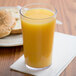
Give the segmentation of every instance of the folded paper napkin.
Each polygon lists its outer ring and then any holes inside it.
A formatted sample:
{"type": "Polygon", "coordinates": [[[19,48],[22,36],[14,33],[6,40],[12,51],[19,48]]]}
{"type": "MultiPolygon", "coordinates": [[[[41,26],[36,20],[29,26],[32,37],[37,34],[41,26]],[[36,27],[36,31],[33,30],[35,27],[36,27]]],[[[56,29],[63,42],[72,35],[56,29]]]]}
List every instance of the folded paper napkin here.
{"type": "Polygon", "coordinates": [[[11,69],[19,71],[25,73],[27,73],[38,76],[59,76],[61,73],[68,65],[74,58],[76,55],[76,37],[74,36],[72,36],[68,35],[55,32],[54,39],[53,55],[52,61],[52,65],[47,69],[39,71],[34,71],[27,69],[25,65],[24,56],[20,57],[15,63],[10,66],[11,69]]]}

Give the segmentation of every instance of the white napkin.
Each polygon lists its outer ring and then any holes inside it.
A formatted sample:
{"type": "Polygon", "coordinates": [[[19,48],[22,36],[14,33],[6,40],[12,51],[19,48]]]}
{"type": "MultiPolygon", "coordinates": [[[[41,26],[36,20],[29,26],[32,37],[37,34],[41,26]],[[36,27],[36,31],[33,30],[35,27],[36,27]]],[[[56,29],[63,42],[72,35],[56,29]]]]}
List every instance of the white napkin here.
{"type": "Polygon", "coordinates": [[[15,63],[10,66],[11,69],[19,71],[25,73],[27,73],[38,76],[59,76],[63,70],[67,67],[69,63],[73,60],[76,55],[76,37],[74,36],[72,36],[68,35],[55,32],[54,41],[53,53],[52,64],[49,68],[44,70],[38,71],[33,71],[26,68],[24,60],[24,56],[20,57],[15,63]]]}

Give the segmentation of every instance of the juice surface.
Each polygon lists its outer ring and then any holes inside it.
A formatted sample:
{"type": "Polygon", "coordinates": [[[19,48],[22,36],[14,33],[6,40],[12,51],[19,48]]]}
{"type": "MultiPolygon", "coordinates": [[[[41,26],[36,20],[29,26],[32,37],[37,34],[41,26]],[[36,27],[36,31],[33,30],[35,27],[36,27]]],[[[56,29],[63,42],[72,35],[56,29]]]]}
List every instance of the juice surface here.
{"type": "Polygon", "coordinates": [[[55,27],[56,19],[55,17],[51,17],[55,14],[53,12],[47,9],[39,8],[34,8],[36,9],[31,9],[27,10],[24,14],[26,17],[21,19],[22,26],[23,32],[23,38],[24,48],[24,52],[25,60],[26,64],[32,67],[39,68],[46,67],[50,65],[51,65],[52,53],[53,39],[54,31],[55,27]]]}
{"type": "Polygon", "coordinates": [[[33,8],[35,9],[28,10],[24,15],[32,19],[32,18],[35,19],[42,19],[50,17],[54,15],[54,13],[47,9],[37,8],[33,8]]]}

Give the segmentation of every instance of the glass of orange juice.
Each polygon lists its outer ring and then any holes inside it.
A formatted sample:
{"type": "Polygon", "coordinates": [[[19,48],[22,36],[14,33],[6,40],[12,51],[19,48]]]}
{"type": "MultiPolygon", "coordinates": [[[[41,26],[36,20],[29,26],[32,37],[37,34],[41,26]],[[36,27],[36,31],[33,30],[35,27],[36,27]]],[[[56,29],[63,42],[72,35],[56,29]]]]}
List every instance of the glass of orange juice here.
{"type": "Polygon", "coordinates": [[[23,36],[23,40],[24,54],[26,67],[28,67],[30,69],[35,70],[39,70],[47,68],[52,64],[52,49],[53,45],[54,33],[56,21],[56,17],[57,11],[54,7],[53,9],[53,6],[47,4],[37,3],[32,3],[34,4],[29,4],[21,8],[20,12],[21,20],[22,28],[23,36]]]}

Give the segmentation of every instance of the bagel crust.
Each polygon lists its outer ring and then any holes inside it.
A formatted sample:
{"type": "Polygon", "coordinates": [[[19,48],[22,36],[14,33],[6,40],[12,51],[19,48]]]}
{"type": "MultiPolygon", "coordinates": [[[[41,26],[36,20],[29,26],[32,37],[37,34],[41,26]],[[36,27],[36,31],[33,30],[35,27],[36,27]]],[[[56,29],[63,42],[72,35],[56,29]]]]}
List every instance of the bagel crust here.
{"type": "Polygon", "coordinates": [[[4,37],[10,34],[12,27],[13,23],[14,25],[15,20],[10,12],[9,12],[5,10],[0,10],[0,38],[4,37]]]}
{"type": "Polygon", "coordinates": [[[11,28],[7,26],[2,25],[0,28],[0,38],[2,38],[10,34],[11,30],[11,28]]]}

